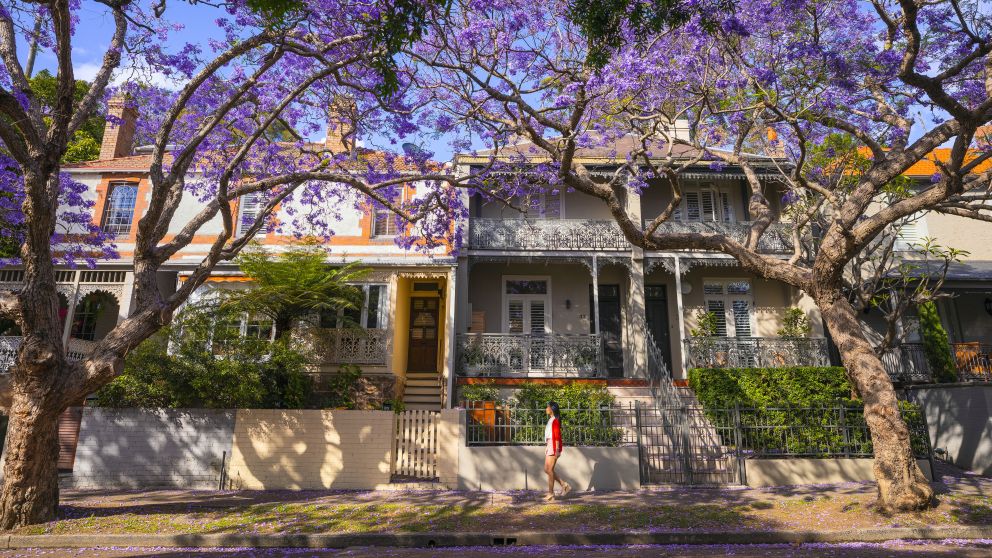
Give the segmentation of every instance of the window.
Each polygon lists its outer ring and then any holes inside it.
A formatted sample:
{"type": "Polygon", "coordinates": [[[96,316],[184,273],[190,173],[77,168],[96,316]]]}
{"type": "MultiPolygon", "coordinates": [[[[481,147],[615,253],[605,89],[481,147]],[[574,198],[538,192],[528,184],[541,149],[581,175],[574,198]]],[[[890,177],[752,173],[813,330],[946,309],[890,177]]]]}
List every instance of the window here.
{"type": "Polygon", "coordinates": [[[894,246],[894,250],[905,251],[916,250],[923,246],[928,235],[928,231],[925,219],[922,214],[916,214],[908,218],[910,219],[897,228],[897,237],[894,246]]]}
{"type": "MultiPolygon", "coordinates": [[[[235,232],[236,236],[241,236],[252,226],[258,217],[266,203],[262,194],[258,192],[243,195],[239,201],[238,213],[239,213],[235,232]]],[[[258,233],[263,234],[265,230],[264,227],[258,233]]]]}
{"type": "Polygon", "coordinates": [[[674,213],[674,219],[692,222],[735,222],[733,208],[729,192],[712,186],[684,188],[682,195],[682,202],[674,213]]]}
{"type": "Polygon", "coordinates": [[[397,235],[399,227],[398,228],[397,217],[391,210],[384,208],[376,207],[373,216],[373,236],[393,236],[397,235]]]}
{"type": "Polygon", "coordinates": [[[334,328],[356,326],[368,329],[377,329],[382,328],[384,323],[385,285],[377,284],[357,286],[362,289],[364,302],[361,308],[340,309],[336,311],[322,312],[320,316],[320,328],[334,328]]]}
{"type": "Polygon", "coordinates": [[[102,297],[96,296],[89,296],[84,298],[78,306],[73,316],[73,322],[72,326],[71,337],[82,340],[93,341],[95,337],[96,323],[104,308],[102,297]]]}
{"type": "Polygon", "coordinates": [[[101,229],[111,235],[129,235],[133,220],[138,188],[138,184],[130,183],[115,182],[110,184],[106,202],[104,206],[101,229]]]}
{"type": "Polygon", "coordinates": [[[509,333],[539,335],[544,335],[551,332],[550,306],[550,280],[546,278],[514,277],[504,279],[504,332],[509,333]]]}
{"type": "Polygon", "coordinates": [[[703,289],[705,309],[716,316],[717,328],[716,335],[720,336],[749,337],[753,335],[753,298],[749,280],[743,279],[705,279],[703,289]]]}

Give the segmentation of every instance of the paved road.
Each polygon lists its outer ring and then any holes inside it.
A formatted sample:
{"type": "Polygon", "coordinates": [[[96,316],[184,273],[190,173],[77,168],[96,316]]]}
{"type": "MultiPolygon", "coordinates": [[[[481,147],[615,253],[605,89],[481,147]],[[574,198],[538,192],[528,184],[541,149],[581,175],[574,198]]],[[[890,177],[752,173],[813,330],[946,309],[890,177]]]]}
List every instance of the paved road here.
{"type": "Polygon", "coordinates": [[[483,547],[432,549],[360,548],[337,550],[284,549],[208,549],[204,550],[152,548],[0,550],[0,558],[28,557],[145,558],[428,558],[495,558],[545,556],[556,558],[594,558],[677,557],[731,556],[738,558],[919,558],[923,557],[958,558],[992,558],[992,541],[970,542],[945,541],[938,544],[894,543],[863,545],[840,545],[668,546],[594,547],[515,547],[499,548],[483,547]]]}

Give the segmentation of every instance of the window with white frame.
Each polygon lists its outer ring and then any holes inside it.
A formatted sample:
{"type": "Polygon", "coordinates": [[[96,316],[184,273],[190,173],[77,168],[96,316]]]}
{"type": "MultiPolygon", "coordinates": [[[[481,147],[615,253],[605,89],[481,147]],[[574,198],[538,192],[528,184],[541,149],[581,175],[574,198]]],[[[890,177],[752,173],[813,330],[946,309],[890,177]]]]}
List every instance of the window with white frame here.
{"type": "MultiPolygon", "coordinates": [[[[397,236],[402,230],[402,220],[398,220],[398,216],[391,210],[372,200],[372,236],[397,236]]],[[[400,203],[406,201],[406,188],[402,189],[399,200],[395,200],[400,203]]]]}
{"type": "Polygon", "coordinates": [[[716,335],[726,337],[751,337],[754,331],[753,298],[750,281],[746,279],[704,279],[703,291],[705,308],[707,312],[711,312],[716,316],[717,328],[716,335]]]}
{"type": "Polygon", "coordinates": [[[682,192],[682,200],[674,215],[675,219],[687,222],[735,222],[735,217],[733,209],[732,198],[728,189],[712,185],[685,187],[682,192]]]}
{"type": "Polygon", "coordinates": [[[503,278],[504,320],[503,327],[504,333],[539,335],[549,334],[551,330],[550,277],[528,277],[508,276],[503,278]]]}
{"type": "Polygon", "coordinates": [[[114,236],[124,236],[129,234],[132,226],[139,184],[130,182],[111,182],[103,210],[101,227],[104,232],[114,236]]]}
{"type": "Polygon", "coordinates": [[[894,248],[895,250],[904,251],[917,250],[925,244],[928,233],[927,225],[922,212],[909,217],[906,222],[897,227],[897,236],[894,248]]]}
{"type": "Polygon", "coordinates": [[[562,215],[562,205],[560,192],[556,191],[539,191],[528,194],[522,201],[522,206],[528,218],[543,219],[559,219],[562,215]]]}
{"type": "MultiPolygon", "coordinates": [[[[243,195],[239,200],[238,215],[238,220],[236,230],[236,235],[241,236],[252,226],[260,214],[266,203],[263,195],[259,192],[254,192],[243,195]]],[[[264,227],[259,231],[259,235],[263,235],[265,231],[264,227]]]]}
{"type": "Polygon", "coordinates": [[[361,308],[339,309],[334,311],[322,312],[320,316],[320,328],[336,328],[352,326],[356,326],[367,329],[378,329],[384,327],[386,296],[385,298],[386,285],[382,284],[355,285],[363,291],[363,303],[361,308]]]}

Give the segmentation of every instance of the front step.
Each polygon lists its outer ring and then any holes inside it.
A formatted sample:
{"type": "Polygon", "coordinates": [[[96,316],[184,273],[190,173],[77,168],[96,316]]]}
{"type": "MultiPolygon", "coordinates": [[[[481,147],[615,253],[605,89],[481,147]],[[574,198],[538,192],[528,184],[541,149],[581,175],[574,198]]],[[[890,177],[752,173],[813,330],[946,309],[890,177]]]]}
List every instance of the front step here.
{"type": "Polygon", "coordinates": [[[409,410],[438,410],[442,409],[440,375],[436,373],[410,372],[407,376],[402,400],[405,408],[409,410]]]}

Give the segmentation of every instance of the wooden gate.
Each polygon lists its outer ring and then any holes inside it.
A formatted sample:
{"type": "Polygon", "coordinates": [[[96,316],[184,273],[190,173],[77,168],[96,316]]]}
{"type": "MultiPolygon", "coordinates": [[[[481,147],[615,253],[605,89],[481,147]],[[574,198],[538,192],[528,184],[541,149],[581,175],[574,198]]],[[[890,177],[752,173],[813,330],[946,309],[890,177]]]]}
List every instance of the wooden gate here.
{"type": "Polygon", "coordinates": [[[393,465],[391,473],[393,481],[437,480],[437,464],[438,444],[437,433],[440,414],[436,411],[422,410],[411,410],[397,413],[395,417],[395,431],[393,449],[393,465]]]}

